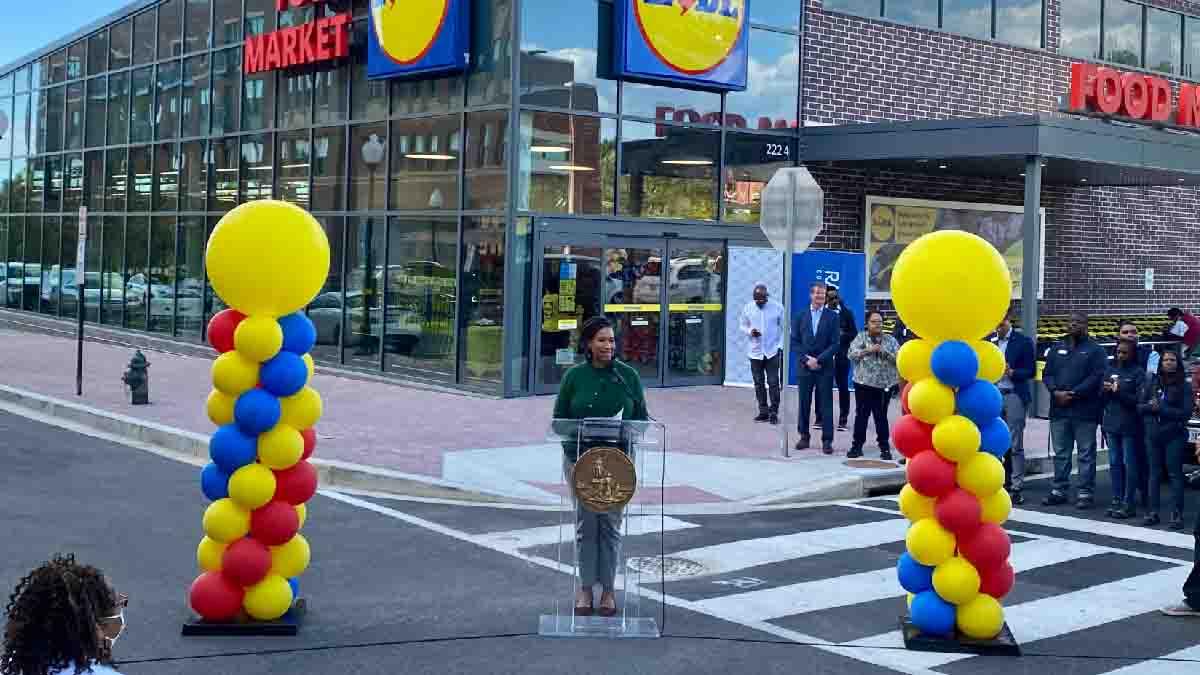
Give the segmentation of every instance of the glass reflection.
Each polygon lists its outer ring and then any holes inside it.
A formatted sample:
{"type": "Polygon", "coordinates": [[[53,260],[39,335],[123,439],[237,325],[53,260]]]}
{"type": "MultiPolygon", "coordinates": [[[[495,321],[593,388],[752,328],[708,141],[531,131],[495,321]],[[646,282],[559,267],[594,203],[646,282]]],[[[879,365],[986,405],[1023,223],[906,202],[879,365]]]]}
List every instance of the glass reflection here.
{"type": "Polygon", "coordinates": [[[943,0],[943,20],[942,27],[946,30],[970,36],[985,38],[991,37],[992,13],[992,0],[943,0]]]}
{"type": "Polygon", "coordinates": [[[243,75],[242,130],[258,130],[271,127],[273,119],[275,87],[275,71],[270,71],[243,75]]]}
{"type": "Polygon", "coordinates": [[[1190,78],[1200,77],[1200,67],[1197,67],[1200,62],[1200,19],[1185,16],[1185,48],[1183,76],[1190,78]]]}
{"type": "Polygon", "coordinates": [[[299,127],[308,125],[310,121],[313,89],[312,84],[313,78],[311,73],[298,73],[296,74],[281,74],[279,83],[278,120],[278,127],[283,128],[299,127]]]}
{"type": "Polygon", "coordinates": [[[718,125],[720,117],[720,95],[716,93],[695,91],[627,82],[622,84],[623,90],[623,114],[696,125],[718,125]]]}
{"type": "Polygon", "coordinates": [[[770,179],[778,169],[795,165],[797,149],[795,140],[771,136],[743,134],[729,134],[726,139],[725,173],[723,181],[724,221],[751,224],[759,223],[761,204],[761,193],[770,179]]]}
{"type": "Polygon", "coordinates": [[[29,148],[30,99],[28,94],[22,94],[14,97],[14,103],[11,134],[13,145],[12,155],[17,157],[27,155],[29,148]]]}
{"type": "MultiPolygon", "coordinates": [[[[372,322],[384,321],[383,340],[389,370],[401,371],[420,378],[454,381],[455,332],[454,327],[456,292],[455,256],[457,248],[457,224],[455,219],[418,219],[390,218],[385,317],[372,316],[372,322]]],[[[382,279],[374,279],[371,285],[378,289],[382,279]]]]}
{"type": "Polygon", "coordinates": [[[613,79],[601,79],[611,72],[610,49],[613,10],[611,4],[594,0],[526,0],[523,4],[521,62],[521,102],[527,104],[599,112],[616,112],[617,84],[613,79]],[[571,17],[570,21],[562,21],[563,16],[571,17]]]}
{"type": "Polygon", "coordinates": [[[62,157],[52,156],[45,159],[45,211],[56,213],[61,211],[62,204],[63,176],[62,157]]]}
{"type": "Polygon", "coordinates": [[[154,73],[153,67],[147,67],[133,72],[131,86],[130,131],[130,142],[142,142],[151,140],[153,127],[154,73]]]}
{"type": "Polygon", "coordinates": [[[182,107],[181,112],[181,135],[186,138],[191,137],[204,136],[208,134],[211,96],[209,89],[210,72],[208,55],[201,55],[187,59],[184,63],[184,74],[181,86],[182,107]]]}
{"type": "Polygon", "coordinates": [[[616,120],[552,113],[522,112],[518,188],[518,209],[552,213],[612,214],[614,207],[616,156],[616,120]]]}
{"type": "Polygon", "coordinates": [[[391,189],[392,209],[437,209],[456,210],[459,203],[458,177],[462,148],[459,115],[394,121],[392,125],[392,166],[391,189]]]}
{"type": "Polygon", "coordinates": [[[1179,65],[1181,61],[1181,27],[1182,15],[1147,7],[1146,12],[1146,68],[1165,73],[1176,73],[1180,71],[1179,65]]]}
{"type": "Polygon", "coordinates": [[[1042,28],[1044,11],[1042,0],[996,0],[996,38],[1004,42],[1032,48],[1040,48],[1042,44],[1042,28]]]}
{"type": "Polygon", "coordinates": [[[307,312],[316,329],[317,337],[316,344],[311,353],[315,361],[335,364],[340,362],[340,343],[343,321],[343,297],[342,268],[344,226],[342,217],[323,216],[317,218],[325,230],[331,251],[329,274],[322,289],[309,305],[307,312]]]}
{"type": "Polygon", "coordinates": [[[1100,59],[1100,0],[1060,0],[1059,21],[1059,52],[1064,55],[1088,59],[1100,59]]]}
{"type": "Polygon", "coordinates": [[[158,24],[159,28],[158,51],[158,59],[164,59],[181,55],[183,51],[182,31],[183,23],[182,11],[183,7],[181,0],[166,0],[158,7],[158,24]]]}
{"type": "Polygon", "coordinates": [[[307,210],[310,204],[309,175],[311,163],[311,156],[308,130],[304,130],[278,134],[278,179],[279,199],[290,202],[307,210]]]}
{"type": "Polygon", "coordinates": [[[129,163],[132,185],[128,205],[129,211],[151,211],[153,180],[152,155],[151,146],[133,147],[129,151],[129,163]]]}
{"type": "Polygon", "coordinates": [[[108,61],[109,51],[108,38],[109,34],[107,30],[104,30],[92,35],[88,40],[87,71],[87,75],[95,75],[105,72],[108,68],[108,61]]]}
{"type": "Polygon", "coordinates": [[[334,67],[321,70],[317,70],[314,74],[314,92],[315,104],[314,108],[315,122],[319,124],[345,121],[347,116],[348,104],[348,78],[345,67],[334,67]]]}
{"type": "Polygon", "coordinates": [[[101,321],[106,324],[120,326],[123,321],[125,290],[124,263],[125,218],[121,216],[103,216],[103,233],[101,245],[102,254],[101,265],[103,275],[100,281],[102,316],[101,321]]]}
{"type": "Polygon", "coordinates": [[[463,102],[463,81],[460,76],[423,80],[393,80],[391,84],[392,94],[392,115],[420,113],[445,112],[461,109],[463,102]]]}
{"type": "Polygon", "coordinates": [[[938,27],[938,0],[904,0],[900,2],[885,2],[885,14],[887,18],[916,25],[938,27]]]}
{"type": "Polygon", "coordinates": [[[149,216],[131,216],[127,218],[125,244],[124,296],[125,302],[125,326],[134,329],[145,329],[149,302],[148,260],[149,248],[149,216]]]}
{"type": "Polygon", "coordinates": [[[82,149],[84,141],[84,83],[80,82],[66,86],[66,109],[64,149],[69,150],[82,149]]]}
{"type": "Polygon", "coordinates": [[[387,123],[353,126],[350,132],[351,188],[349,206],[352,210],[381,210],[385,208],[386,187],[387,123]]]}
{"type": "Polygon", "coordinates": [[[105,178],[104,151],[85,152],[84,159],[86,178],[86,196],[85,205],[94,211],[104,211],[105,178]]]}
{"type": "Polygon", "coordinates": [[[719,152],[719,135],[711,132],[664,125],[624,122],[622,128],[622,156],[620,172],[621,210],[623,214],[654,218],[681,218],[705,220],[715,219],[716,166],[719,152]]]}
{"type": "Polygon", "coordinates": [[[105,154],[106,168],[106,198],[105,210],[122,212],[126,210],[128,187],[128,152],[126,148],[109,149],[105,154]]]}
{"type": "Polygon", "coordinates": [[[203,321],[204,267],[203,259],[206,242],[205,219],[200,216],[180,218],[178,233],[178,282],[176,288],[176,333],[189,340],[200,340],[203,321]]]}
{"type": "Polygon", "coordinates": [[[380,299],[385,251],[386,222],[376,217],[349,218],[347,234],[345,311],[343,334],[344,362],[348,366],[376,370],[380,368],[380,347],[383,337],[382,315],[380,299]]]}
{"type": "Polygon", "coordinates": [[[45,98],[47,115],[44,128],[45,133],[42,142],[44,152],[55,152],[63,149],[63,132],[65,101],[65,87],[57,87],[46,91],[45,98]]]}
{"type": "Polygon", "coordinates": [[[20,309],[23,303],[25,274],[24,269],[25,247],[24,227],[25,217],[12,217],[8,219],[9,227],[7,242],[7,261],[5,261],[6,289],[5,296],[2,301],[5,306],[12,309],[20,309]]]}
{"type": "Polygon", "coordinates": [[[131,64],[132,21],[127,19],[113,26],[110,30],[109,49],[109,70],[116,70],[127,67],[131,64]]]}
{"type": "MultiPolygon", "coordinates": [[[[747,87],[745,92],[732,92],[726,95],[726,126],[753,129],[792,128],[796,127],[799,72],[799,37],[755,29],[751,31],[747,87]]],[[[675,109],[669,118],[684,121],[691,121],[692,115],[675,109]]]]}
{"type": "Polygon", "coordinates": [[[238,158],[241,151],[237,139],[227,138],[210,141],[208,162],[209,168],[208,175],[212,185],[209,197],[209,210],[226,213],[238,204],[238,158]]]}
{"type": "Polygon", "coordinates": [[[86,147],[99,147],[105,145],[107,98],[108,100],[107,79],[103,77],[88,80],[86,87],[86,122],[85,143],[86,147]]]}
{"type": "MultiPolygon", "coordinates": [[[[175,291],[176,271],[175,264],[177,220],[175,216],[161,216],[153,218],[151,236],[148,275],[149,281],[149,331],[174,334],[174,318],[176,306],[176,295],[175,291]]],[[[189,305],[189,311],[199,311],[200,299],[195,297],[189,305]]]]}
{"type": "Polygon", "coordinates": [[[257,134],[241,137],[241,148],[242,175],[241,182],[241,201],[244,202],[271,198],[273,178],[273,157],[274,147],[272,134],[257,134]]]}
{"type": "Polygon", "coordinates": [[[66,213],[70,214],[78,211],[79,207],[83,205],[84,191],[84,177],[85,169],[83,156],[77,153],[64,156],[63,178],[65,183],[63,193],[63,201],[62,210],[66,213]]]}
{"type": "Polygon", "coordinates": [[[179,189],[182,164],[182,158],[179,152],[179,147],[174,144],[163,144],[156,147],[154,178],[154,198],[156,211],[174,211],[179,209],[179,189]]]}
{"type": "Polygon", "coordinates": [[[340,210],[344,208],[346,170],[345,172],[346,129],[341,126],[315,129],[312,156],[312,183],[313,187],[312,206],[313,210],[340,210]]]}
{"type": "Polygon", "coordinates": [[[59,315],[66,317],[77,318],[79,313],[78,288],[76,281],[77,259],[78,221],[77,216],[64,216],[61,220],[59,261],[57,270],[53,270],[49,280],[59,305],[59,315]]]}
{"type": "MultiPolygon", "coordinates": [[[[210,15],[212,0],[186,0],[184,8],[185,15],[184,34],[184,49],[187,54],[212,46],[211,33],[211,19],[210,15]]],[[[216,0],[219,4],[221,0],[216,0]]]]}
{"type": "Polygon", "coordinates": [[[130,95],[129,82],[129,72],[110,75],[108,91],[109,100],[107,114],[107,123],[108,129],[107,144],[116,145],[128,142],[129,124],[129,99],[130,95]]]}
{"type": "Polygon", "coordinates": [[[240,78],[241,64],[241,48],[236,48],[220,52],[215,52],[213,56],[212,85],[213,92],[212,125],[212,134],[217,135],[238,131],[238,116],[241,98],[240,78]]]}
{"type": "Polygon", "coordinates": [[[134,17],[133,38],[133,66],[154,62],[156,51],[155,47],[156,33],[155,27],[156,21],[155,12],[151,9],[134,17]]]}
{"type": "Polygon", "coordinates": [[[26,204],[26,210],[32,212],[41,212],[43,209],[46,176],[45,171],[45,160],[41,158],[35,158],[29,161],[29,183],[28,198],[26,204]]]}
{"type": "Polygon", "coordinates": [[[1104,0],[1104,40],[1105,60],[1132,66],[1139,66],[1143,63],[1141,57],[1142,35],[1142,6],[1125,0],[1104,0]]]}
{"type": "Polygon", "coordinates": [[[507,204],[506,182],[505,178],[507,150],[507,115],[500,110],[466,114],[467,131],[465,181],[466,209],[501,209],[507,204]]]}
{"type": "Polygon", "coordinates": [[[467,217],[463,223],[463,240],[461,249],[460,330],[461,339],[460,354],[462,383],[488,384],[493,389],[499,387],[503,374],[503,330],[505,250],[505,220],[498,217],[467,217]]]}
{"type": "Polygon", "coordinates": [[[182,143],[180,158],[180,172],[179,183],[182,187],[183,199],[181,205],[182,210],[189,211],[201,211],[205,210],[208,180],[207,165],[204,140],[182,143]]]}
{"type": "Polygon", "coordinates": [[[511,83],[510,78],[512,51],[511,21],[513,8],[513,0],[493,0],[489,2],[472,2],[472,47],[471,52],[474,62],[468,77],[467,102],[472,106],[509,103],[511,99],[511,83]]]}
{"type": "MultiPolygon", "coordinates": [[[[42,220],[40,264],[38,266],[38,274],[39,278],[37,282],[40,298],[39,311],[44,314],[57,315],[61,277],[60,256],[61,252],[60,231],[60,220],[58,216],[35,220],[42,220]]],[[[30,275],[27,266],[27,282],[30,275]]]]}
{"type": "Polygon", "coordinates": [[[180,90],[182,61],[173,61],[165,64],[159,64],[157,71],[157,93],[155,123],[156,137],[160,139],[176,138],[179,134],[180,112],[180,90]]]}

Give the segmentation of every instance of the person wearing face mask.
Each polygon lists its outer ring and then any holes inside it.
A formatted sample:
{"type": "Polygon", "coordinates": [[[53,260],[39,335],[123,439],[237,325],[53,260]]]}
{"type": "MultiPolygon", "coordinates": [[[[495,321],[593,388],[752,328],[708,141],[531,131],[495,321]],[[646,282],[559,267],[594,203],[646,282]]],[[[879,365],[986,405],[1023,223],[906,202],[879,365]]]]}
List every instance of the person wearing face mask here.
{"type": "Polygon", "coordinates": [[[1172,513],[1168,527],[1177,530],[1183,528],[1184,488],[1183,464],[1188,444],[1187,422],[1191,415],[1193,400],[1190,382],[1185,376],[1178,355],[1172,351],[1163,353],[1158,372],[1146,381],[1139,395],[1138,411],[1144,416],[1146,444],[1149,455],[1149,507],[1143,524],[1153,526],[1160,523],[1159,513],[1162,476],[1165,467],[1171,491],[1172,513]]]}
{"type": "Polygon", "coordinates": [[[120,675],[111,666],[113,647],[124,630],[127,596],[116,592],[99,570],[76,562],[73,556],[55,556],[19,581],[10,598],[2,652],[0,656],[0,675],[81,675],[89,672],[95,675],[120,675]]]}

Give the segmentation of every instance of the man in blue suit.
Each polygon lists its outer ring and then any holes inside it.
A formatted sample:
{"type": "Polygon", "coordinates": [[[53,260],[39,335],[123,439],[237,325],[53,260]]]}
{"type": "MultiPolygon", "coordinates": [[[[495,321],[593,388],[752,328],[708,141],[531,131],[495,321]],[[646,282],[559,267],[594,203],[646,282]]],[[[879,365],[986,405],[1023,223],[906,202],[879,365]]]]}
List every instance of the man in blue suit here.
{"type": "Polygon", "coordinates": [[[791,348],[796,357],[797,380],[799,389],[799,403],[798,426],[800,437],[795,446],[797,450],[807,449],[810,444],[810,411],[812,407],[814,388],[818,401],[817,410],[821,418],[823,449],[824,454],[832,454],[834,433],[832,393],[835,372],[834,357],[840,345],[839,315],[825,307],[826,287],[823,282],[813,282],[810,286],[810,307],[802,309],[793,319],[791,338],[791,348]]]}
{"type": "Polygon", "coordinates": [[[1002,416],[1009,427],[1011,434],[1010,448],[1004,459],[1006,474],[1005,487],[1009,490],[1014,504],[1024,504],[1022,493],[1025,459],[1023,441],[1027,412],[1032,399],[1030,381],[1035,375],[1036,361],[1034,344],[1031,338],[1013,329],[1011,311],[999,325],[995,334],[991,339],[1005,356],[1006,368],[1004,375],[997,384],[1003,398],[1002,416]]]}

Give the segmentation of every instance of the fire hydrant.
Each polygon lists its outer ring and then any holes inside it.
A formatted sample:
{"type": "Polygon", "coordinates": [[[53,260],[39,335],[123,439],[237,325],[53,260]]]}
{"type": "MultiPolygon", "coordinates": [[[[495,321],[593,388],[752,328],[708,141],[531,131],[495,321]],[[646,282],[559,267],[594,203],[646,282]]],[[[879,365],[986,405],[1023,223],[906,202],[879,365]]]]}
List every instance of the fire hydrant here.
{"type": "Polygon", "coordinates": [[[128,368],[121,379],[129,389],[132,405],[144,405],[149,404],[149,383],[148,372],[149,362],[141,351],[137,350],[131,360],[128,368]]]}

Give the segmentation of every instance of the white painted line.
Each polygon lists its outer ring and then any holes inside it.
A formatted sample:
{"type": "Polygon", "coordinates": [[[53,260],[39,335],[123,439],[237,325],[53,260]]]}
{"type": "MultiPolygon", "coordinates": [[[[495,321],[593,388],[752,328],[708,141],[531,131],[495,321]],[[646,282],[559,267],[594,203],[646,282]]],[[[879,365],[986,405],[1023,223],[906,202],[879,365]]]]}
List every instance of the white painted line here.
{"type": "MultiPolygon", "coordinates": [[[[558,525],[554,525],[507,531],[491,532],[476,537],[476,542],[485,545],[490,544],[506,550],[517,550],[536,546],[558,544],[561,540],[574,541],[574,511],[562,514],[568,519],[558,525]]],[[[626,530],[624,536],[634,536],[684,530],[699,527],[698,525],[673,518],[653,515],[649,516],[632,516],[625,519],[626,530]]]]}
{"type": "Polygon", "coordinates": [[[1101,521],[1022,509],[1013,509],[1009,522],[1025,523],[1099,535],[1190,550],[1194,547],[1194,535],[1124,524],[1110,521],[1101,521]]]}
{"type": "MultiPolygon", "coordinates": [[[[836,577],[723,596],[696,602],[704,611],[719,615],[736,617],[741,622],[770,620],[788,616],[895,597],[898,601],[905,595],[896,578],[895,567],[836,577]]],[[[1010,562],[1018,572],[1061,563],[1106,552],[1105,548],[1089,544],[1064,540],[1041,539],[1013,544],[1010,562]]]]}
{"type": "Polygon", "coordinates": [[[1200,662],[1200,646],[1192,646],[1154,659],[1148,660],[1111,671],[1105,675],[1178,675],[1187,668],[1185,661],[1200,662]]]}

